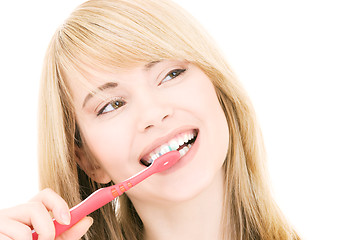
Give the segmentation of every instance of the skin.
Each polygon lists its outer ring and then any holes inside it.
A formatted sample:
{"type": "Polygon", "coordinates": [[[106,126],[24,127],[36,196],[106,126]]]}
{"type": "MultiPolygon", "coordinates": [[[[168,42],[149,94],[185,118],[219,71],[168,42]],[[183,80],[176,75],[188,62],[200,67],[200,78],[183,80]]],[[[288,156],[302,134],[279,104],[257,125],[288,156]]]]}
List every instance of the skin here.
{"type": "MultiPolygon", "coordinates": [[[[0,240],[32,240],[32,234],[31,229],[33,228],[39,235],[38,240],[54,240],[55,232],[54,225],[52,219],[52,217],[49,212],[52,212],[53,216],[59,223],[66,224],[70,222],[69,208],[64,200],[58,195],[50,189],[45,189],[37,194],[35,197],[28,202],[21,205],[6,209],[0,210],[0,240]]],[[[86,217],[71,228],[56,238],[56,240],[66,240],[64,239],[75,240],[80,239],[86,232],[92,224],[93,222],[92,218],[86,217]]]]}
{"type": "Polygon", "coordinates": [[[102,91],[88,98],[89,91],[75,80],[68,78],[74,98],[74,104],[78,124],[83,134],[83,140],[98,161],[99,166],[95,169],[88,166],[83,154],[79,154],[81,167],[96,181],[105,183],[111,180],[118,183],[145,168],[139,161],[146,153],[173,138],[178,134],[194,129],[198,131],[197,140],[188,153],[175,165],[167,171],[152,176],[127,193],[144,223],[147,239],[217,239],[220,228],[223,190],[223,176],[222,165],[226,157],[229,136],[227,122],[210,79],[195,65],[182,61],[166,60],[152,64],[142,63],[133,68],[110,73],[104,72],[88,71],[84,77],[96,88],[102,86],[102,91]],[[106,105],[113,100],[118,100],[122,103],[121,107],[106,105]],[[106,113],[100,114],[104,106],[108,106],[106,113]],[[184,71],[180,74],[176,73],[178,69],[184,71]],[[158,226],[169,226],[163,228],[158,226]]]}
{"type": "MultiPolygon", "coordinates": [[[[139,160],[154,148],[180,134],[195,129],[198,133],[197,139],[190,151],[172,167],[164,172],[152,176],[126,193],[133,203],[145,226],[145,240],[180,239],[220,239],[222,207],[224,190],[222,165],[226,157],[229,136],[227,123],[210,79],[197,67],[186,62],[166,60],[161,62],[151,63],[141,63],[133,68],[116,72],[98,72],[90,70],[84,75],[94,88],[96,93],[89,97],[89,92],[78,79],[72,79],[70,73],[67,78],[72,92],[77,121],[83,136],[83,140],[97,161],[96,167],[91,164],[83,149],[77,149],[78,163],[92,179],[101,183],[112,181],[117,183],[146,168],[139,160]],[[105,85],[110,82],[117,83],[105,85]]],[[[59,222],[65,224],[69,222],[69,208],[63,199],[50,189],[46,189],[37,194],[30,202],[8,209],[0,210],[0,240],[12,239],[17,240],[31,239],[31,227],[39,234],[39,240],[53,240],[55,234],[52,216],[59,222]]],[[[93,222],[91,218],[87,217],[55,239],[79,239],[86,232],[93,222]]]]}

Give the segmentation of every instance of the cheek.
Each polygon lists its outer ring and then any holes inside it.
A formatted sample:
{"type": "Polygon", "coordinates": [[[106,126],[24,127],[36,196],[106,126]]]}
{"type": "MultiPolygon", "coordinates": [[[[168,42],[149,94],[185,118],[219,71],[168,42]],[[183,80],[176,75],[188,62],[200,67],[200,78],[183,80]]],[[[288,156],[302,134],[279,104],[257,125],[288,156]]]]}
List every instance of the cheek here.
{"type": "Polygon", "coordinates": [[[191,84],[187,87],[189,90],[187,96],[184,100],[188,105],[190,109],[192,109],[196,116],[199,116],[206,127],[208,134],[212,134],[212,136],[225,142],[228,142],[228,134],[229,136],[228,126],[224,112],[221,106],[219,101],[214,87],[210,79],[203,73],[199,73],[197,79],[191,84]]]}
{"type": "Polygon", "coordinates": [[[179,103],[182,104],[185,111],[190,111],[198,120],[200,124],[200,128],[203,132],[204,139],[202,144],[204,149],[207,153],[202,155],[215,159],[216,167],[219,167],[224,160],[226,156],[229,143],[229,130],[227,121],[223,110],[218,99],[215,89],[211,81],[202,71],[198,71],[183,87],[182,96],[177,96],[183,100],[179,103]]]}
{"type": "Polygon", "coordinates": [[[220,168],[226,156],[229,143],[229,133],[228,124],[223,110],[220,104],[212,83],[209,81],[204,83],[203,98],[198,99],[204,104],[203,108],[200,103],[199,111],[203,114],[204,118],[204,129],[206,133],[208,139],[206,140],[208,145],[208,155],[210,158],[215,160],[215,168],[220,168]]]}
{"type": "Polygon", "coordinates": [[[91,126],[89,123],[88,126],[84,126],[86,130],[84,133],[85,140],[90,150],[104,170],[110,175],[113,180],[117,181],[118,177],[122,179],[129,176],[133,172],[130,165],[130,160],[132,157],[130,150],[130,145],[131,141],[130,136],[132,136],[130,127],[126,127],[126,124],[119,124],[116,118],[113,119],[113,124],[109,122],[106,124],[97,124],[97,126],[91,126]],[[114,169],[117,169],[117,173],[113,172],[114,169]]]}
{"type": "Polygon", "coordinates": [[[219,115],[222,110],[219,103],[212,83],[206,75],[200,70],[193,70],[192,75],[183,83],[179,85],[169,94],[168,98],[173,98],[175,103],[182,108],[186,110],[193,111],[195,116],[212,117],[216,117],[213,115],[217,114],[219,115]]]}

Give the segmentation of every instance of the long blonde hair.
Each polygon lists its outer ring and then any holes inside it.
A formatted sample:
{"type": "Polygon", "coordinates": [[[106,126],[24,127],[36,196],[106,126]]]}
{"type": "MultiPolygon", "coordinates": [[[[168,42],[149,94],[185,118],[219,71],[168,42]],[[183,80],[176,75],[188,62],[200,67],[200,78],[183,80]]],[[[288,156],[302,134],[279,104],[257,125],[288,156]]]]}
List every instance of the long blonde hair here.
{"type": "MultiPolygon", "coordinates": [[[[177,5],[167,0],[91,0],[79,6],[59,28],[52,39],[46,54],[41,85],[39,113],[39,160],[41,188],[50,187],[63,197],[71,207],[76,204],[85,196],[103,185],[95,183],[77,166],[75,159],[75,147],[86,147],[77,128],[70,90],[67,85],[67,74],[81,74],[88,67],[103,69],[126,68],[140,62],[149,62],[165,59],[184,59],[194,64],[204,71],[213,83],[228,122],[230,133],[230,143],[226,160],[224,165],[226,189],[224,203],[223,228],[223,238],[228,240],[243,239],[300,239],[281,213],[270,194],[265,166],[265,152],[261,135],[252,105],[235,75],[218,50],[214,42],[195,19],[177,5]]],[[[138,240],[143,239],[143,227],[142,222],[127,196],[123,195],[117,200],[94,213],[95,221],[91,231],[85,238],[89,239],[117,239],[138,240]]]]}

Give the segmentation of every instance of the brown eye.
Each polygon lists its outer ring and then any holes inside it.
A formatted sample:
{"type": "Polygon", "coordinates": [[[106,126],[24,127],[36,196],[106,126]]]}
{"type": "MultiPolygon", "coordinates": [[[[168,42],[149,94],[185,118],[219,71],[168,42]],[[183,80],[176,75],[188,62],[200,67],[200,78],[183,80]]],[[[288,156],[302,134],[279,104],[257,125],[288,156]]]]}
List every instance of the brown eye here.
{"type": "Polygon", "coordinates": [[[108,103],[103,107],[102,108],[97,114],[98,117],[99,115],[114,111],[115,110],[125,105],[126,104],[124,100],[120,99],[116,100],[114,100],[108,103]]]}
{"type": "Polygon", "coordinates": [[[177,77],[186,71],[186,69],[175,69],[171,71],[166,75],[166,76],[161,82],[161,84],[168,81],[173,79],[177,77]]]}

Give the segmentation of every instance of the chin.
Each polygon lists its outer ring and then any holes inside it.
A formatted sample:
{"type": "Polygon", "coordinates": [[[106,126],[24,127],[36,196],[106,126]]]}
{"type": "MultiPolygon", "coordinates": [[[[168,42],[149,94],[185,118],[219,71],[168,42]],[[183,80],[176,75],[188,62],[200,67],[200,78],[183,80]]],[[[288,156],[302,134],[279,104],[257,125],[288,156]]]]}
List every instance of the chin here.
{"type": "Polygon", "coordinates": [[[174,173],[172,178],[167,182],[158,188],[154,194],[146,199],[154,199],[155,203],[159,203],[161,207],[177,205],[178,204],[185,204],[190,203],[193,201],[207,201],[211,198],[217,194],[222,194],[224,184],[223,171],[222,164],[216,168],[211,168],[213,167],[207,168],[203,167],[202,169],[194,167],[189,171],[185,171],[189,169],[175,173],[174,173]]]}

